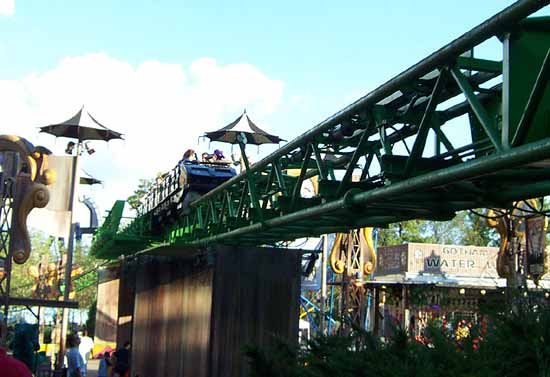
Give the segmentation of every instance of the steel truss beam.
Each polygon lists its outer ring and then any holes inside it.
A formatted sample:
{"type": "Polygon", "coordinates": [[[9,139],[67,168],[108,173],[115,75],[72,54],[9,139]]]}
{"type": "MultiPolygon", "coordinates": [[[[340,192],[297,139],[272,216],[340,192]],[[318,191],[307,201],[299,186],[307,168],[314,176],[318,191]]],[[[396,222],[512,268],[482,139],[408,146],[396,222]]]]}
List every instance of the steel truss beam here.
{"type": "Polygon", "coordinates": [[[550,51],[550,19],[525,20],[527,16],[549,4],[550,0],[520,0],[287,144],[230,180],[191,203],[192,212],[165,226],[165,234],[156,238],[147,233],[147,216],[138,217],[130,226],[113,235],[112,226],[107,238],[117,244],[118,250],[150,246],[157,242],[197,246],[215,242],[253,244],[261,244],[366,226],[380,226],[393,222],[416,218],[439,220],[451,219],[458,210],[493,205],[507,205],[510,201],[549,193],[544,160],[550,158],[550,132],[541,115],[549,109],[543,98],[549,97],[550,55],[529,57],[537,71],[521,72],[522,63],[514,54],[515,49],[537,41],[531,50],[550,51]],[[497,36],[503,41],[503,59],[493,61],[463,56],[482,42],[497,36]],[[467,114],[470,120],[471,141],[462,146],[447,133],[447,122],[467,114]],[[304,192],[304,182],[312,177],[317,188],[316,194],[304,192]],[[431,156],[425,148],[430,132],[437,143],[431,156]],[[518,107],[524,110],[517,124],[509,124],[512,116],[518,107]],[[491,81],[500,80],[489,89],[481,86],[491,81]],[[403,145],[408,153],[401,153],[397,145],[403,145]],[[445,104],[450,98],[455,100],[453,106],[445,104]],[[517,80],[518,71],[526,80],[517,80]],[[521,33],[522,37],[514,39],[515,33],[521,33]],[[413,142],[411,150],[407,141],[413,142]],[[535,32],[536,38],[528,39],[535,32]]]}

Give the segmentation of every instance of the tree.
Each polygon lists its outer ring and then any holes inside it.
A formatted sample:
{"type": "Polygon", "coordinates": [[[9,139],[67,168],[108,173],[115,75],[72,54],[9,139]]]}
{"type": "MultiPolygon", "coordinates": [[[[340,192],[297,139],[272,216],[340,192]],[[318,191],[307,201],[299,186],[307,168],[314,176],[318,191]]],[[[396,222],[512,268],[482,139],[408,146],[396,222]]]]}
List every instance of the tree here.
{"type": "Polygon", "coordinates": [[[133,194],[128,197],[127,201],[131,208],[136,210],[141,206],[142,200],[147,194],[151,189],[154,183],[155,179],[140,179],[137,189],[134,190],[133,194]]]}
{"type": "Polygon", "coordinates": [[[12,263],[10,295],[21,297],[32,297],[32,287],[35,282],[28,272],[29,267],[38,265],[44,258],[48,258],[50,261],[54,261],[58,258],[51,249],[52,247],[53,238],[47,236],[43,233],[39,232],[31,232],[30,237],[32,251],[29,258],[25,264],[20,264],[12,263]]]}
{"type": "Polygon", "coordinates": [[[467,231],[464,220],[467,212],[458,212],[452,220],[448,221],[429,221],[427,227],[429,229],[430,235],[430,243],[447,244],[461,244],[463,236],[467,231]]]}
{"type": "Polygon", "coordinates": [[[378,241],[378,246],[384,246],[415,242],[424,243],[455,244],[483,246],[496,246],[498,243],[498,236],[495,230],[487,225],[486,219],[471,212],[465,211],[460,211],[451,221],[434,221],[414,220],[391,224],[385,229],[380,229],[378,241]]]}
{"type": "Polygon", "coordinates": [[[466,227],[466,231],[463,236],[462,243],[468,245],[491,246],[497,246],[499,242],[499,238],[496,229],[489,227],[485,218],[482,217],[471,212],[469,212],[465,219],[466,227]]]}
{"type": "Polygon", "coordinates": [[[102,262],[89,254],[89,247],[85,246],[79,241],[76,245],[73,258],[74,262],[74,265],[79,267],[83,274],[75,279],[73,279],[73,285],[72,289],[75,295],[75,300],[78,301],[80,308],[88,308],[95,302],[97,295],[97,288],[98,274],[97,269],[102,262]]]}
{"type": "Polygon", "coordinates": [[[411,220],[403,222],[390,224],[387,229],[380,229],[378,239],[378,246],[385,246],[394,245],[412,242],[429,242],[429,231],[428,233],[429,224],[427,221],[417,220],[411,220]]]}
{"type": "MultiPolygon", "coordinates": [[[[57,265],[61,257],[66,251],[63,245],[59,243],[57,249],[53,243],[57,241],[52,237],[48,237],[44,234],[40,232],[32,232],[30,237],[31,239],[32,251],[29,259],[24,265],[12,264],[11,286],[10,295],[18,297],[33,297],[33,292],[34,278],[28,273],[29,267],[37,267],[41,262],[46,261],[57,265]]],[[[93,271],[86,275],[86,276],[73,280],[72,289],[75,294],[74,299],[79,302],[80,308],[89,307],[96,297],[97,279],[97,271],[94,271],[101,262],[88,254],[88,247],[79,242],[76,242],[73,258],[73,265],[79,267],[82,272],[93,271]]],[[[60,280],[63,280],[64,274],[64,270],[58,271],[60,280]]]]}

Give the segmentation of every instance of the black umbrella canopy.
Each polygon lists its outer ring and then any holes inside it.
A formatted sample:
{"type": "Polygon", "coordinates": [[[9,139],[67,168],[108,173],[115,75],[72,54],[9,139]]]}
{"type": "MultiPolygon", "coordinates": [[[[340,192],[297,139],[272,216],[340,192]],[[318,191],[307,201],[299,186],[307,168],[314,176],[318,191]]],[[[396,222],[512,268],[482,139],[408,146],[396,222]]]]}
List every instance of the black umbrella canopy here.
{"type": "Polygon", "coordinates": [[[73,117],[62,123],[40,127],[40,132],[44,132],[59,137],[64,137],[78,140],[80,142],[87,140],[97,140],[108,141],[114,139],[123,139],[122,134],[109,129],[100,123],[88,112],[82,107],[73,117]]]}
{"type": "Polygon", "coordinates": [[[240,116],[234,121],[228,125],[216,131],[208,132],[204,134],[212,141],[225,142],[233,144],[237,144],[239,142],[238,137],[239,134],[244,133],[247,139],[247,143],[256,145],[267,144],[276,144],[284,140],[274,135],[272,135],[264,131],[255,125],[253,121],[249,118],[245,110],[241,116],[240,116]]]}
{"type": "Polygon", "coordinates": [[[91,185],[104,183],[102,181],[92,177],[80,177],[79,183],[85,185],[91,185]]]}
{"type": "Polygon", "coordinates": [[[101,184],[104,182],[100,180],[95,178],[89,174],[89,173],[82,169],[82,173],[83,172],[85,176],[81,176],[80,178],[80,182],[78,182],[82,185],[88,185],[101,184]]]}

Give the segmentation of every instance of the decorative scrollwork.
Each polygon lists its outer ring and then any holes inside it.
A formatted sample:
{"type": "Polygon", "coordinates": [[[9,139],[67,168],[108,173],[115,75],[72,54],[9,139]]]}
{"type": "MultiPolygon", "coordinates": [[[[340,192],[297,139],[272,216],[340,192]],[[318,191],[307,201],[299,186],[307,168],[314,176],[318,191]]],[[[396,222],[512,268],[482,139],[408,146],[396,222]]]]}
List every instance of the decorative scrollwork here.
{"type": "Polygon", "coordinates": [[[359,264],[362,264],[362,271],[365,275],[369,275],[374,272],[376,265],[376,255],[373,242],[372,228],[363,228],[355,231],[355,237],[349,234],[338,233],[329,257],[331,267],[334,272],[339,274],[343,273],[347,269],[349,275],[358,272],[359,264]],[[357,252],[353,253],[354,247],[357,252]]]}
{"type": "Polygon", "coordinates": [[[14,262],[21,264],[25,263],[30,256],[31,246],[26,222],[29,214],[33,208],[43,208],[48,204],[50,196],[48,188],[44,185],[39,183],[35,183],[30,187],[28,187],[17,209],[16,215],[17,223],[16,233],[18,237],[12,237],[12,254],[14,262]]]}
{"type": "Polygon", "coordinates": [[[16,186],[16,191],[13,196],[13,206],[16,220],[12,229],[10,244],[12,254],[14,262],[21,264],[26,262],[30,255],[31,247],[26,221],[29,214],[33,208],[43,208],[48,204],[50,197],[47,185],[51,185],[56,179],[56,172],[48,168],[48,157],[51,152],[46,148],[38,146],[34,147],[32,143],[23,138],[13,135],[0,135],[0,152],[9,151],[18,153],[22,161],[21,165],[15,178],[16,186]]]}

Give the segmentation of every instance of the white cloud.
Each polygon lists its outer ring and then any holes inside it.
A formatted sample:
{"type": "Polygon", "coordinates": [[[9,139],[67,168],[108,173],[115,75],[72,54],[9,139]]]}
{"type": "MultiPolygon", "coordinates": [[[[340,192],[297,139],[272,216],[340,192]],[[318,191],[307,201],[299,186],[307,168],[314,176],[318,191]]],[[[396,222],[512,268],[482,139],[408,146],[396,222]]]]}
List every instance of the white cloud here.
{"type": "MultiPolygon", "coordinates": [[[[98,153],[83,158],[84,168],[98,178],[105,180],[105,188],[94,189],[92,194],[102,209],[108,209],[114,199],[127,197],[136,185],[138,178],[153,177],[155,173],[171,168],[181,157],[185,149],[196,145],[198,137],[208,130],[220,128],[238,116],[244,108],[259,125],[265,124],[261,120],[274,111],[282,98],[283,82],[269,78],[254,66],[247,64],[220,65],[215,60],[203,58],[195,61],[187,68],[179,64],[169,64],[151,60],[135,66],[102,53],[65,58],[53,70],[30,74],[22,79],[0,81],[0,93],[2,133],[14,133],[28,138],[31,142],[49,147],[61,154],[68,139],[55,139],[51,136],[37,133],[37,127],[66,120],[84,104],[99,122],[125,134],[126,141],[112,141],[108,144],[99,142],[92,143],[98,153]]],[[[206,142],[200,145],[201,151],[209,148],[206,142]]]]}
{"type": "Polygon", "coordinates": [[[15,0],[0,0],[0,15],[12,16],[15,12],[15,0]]]}

